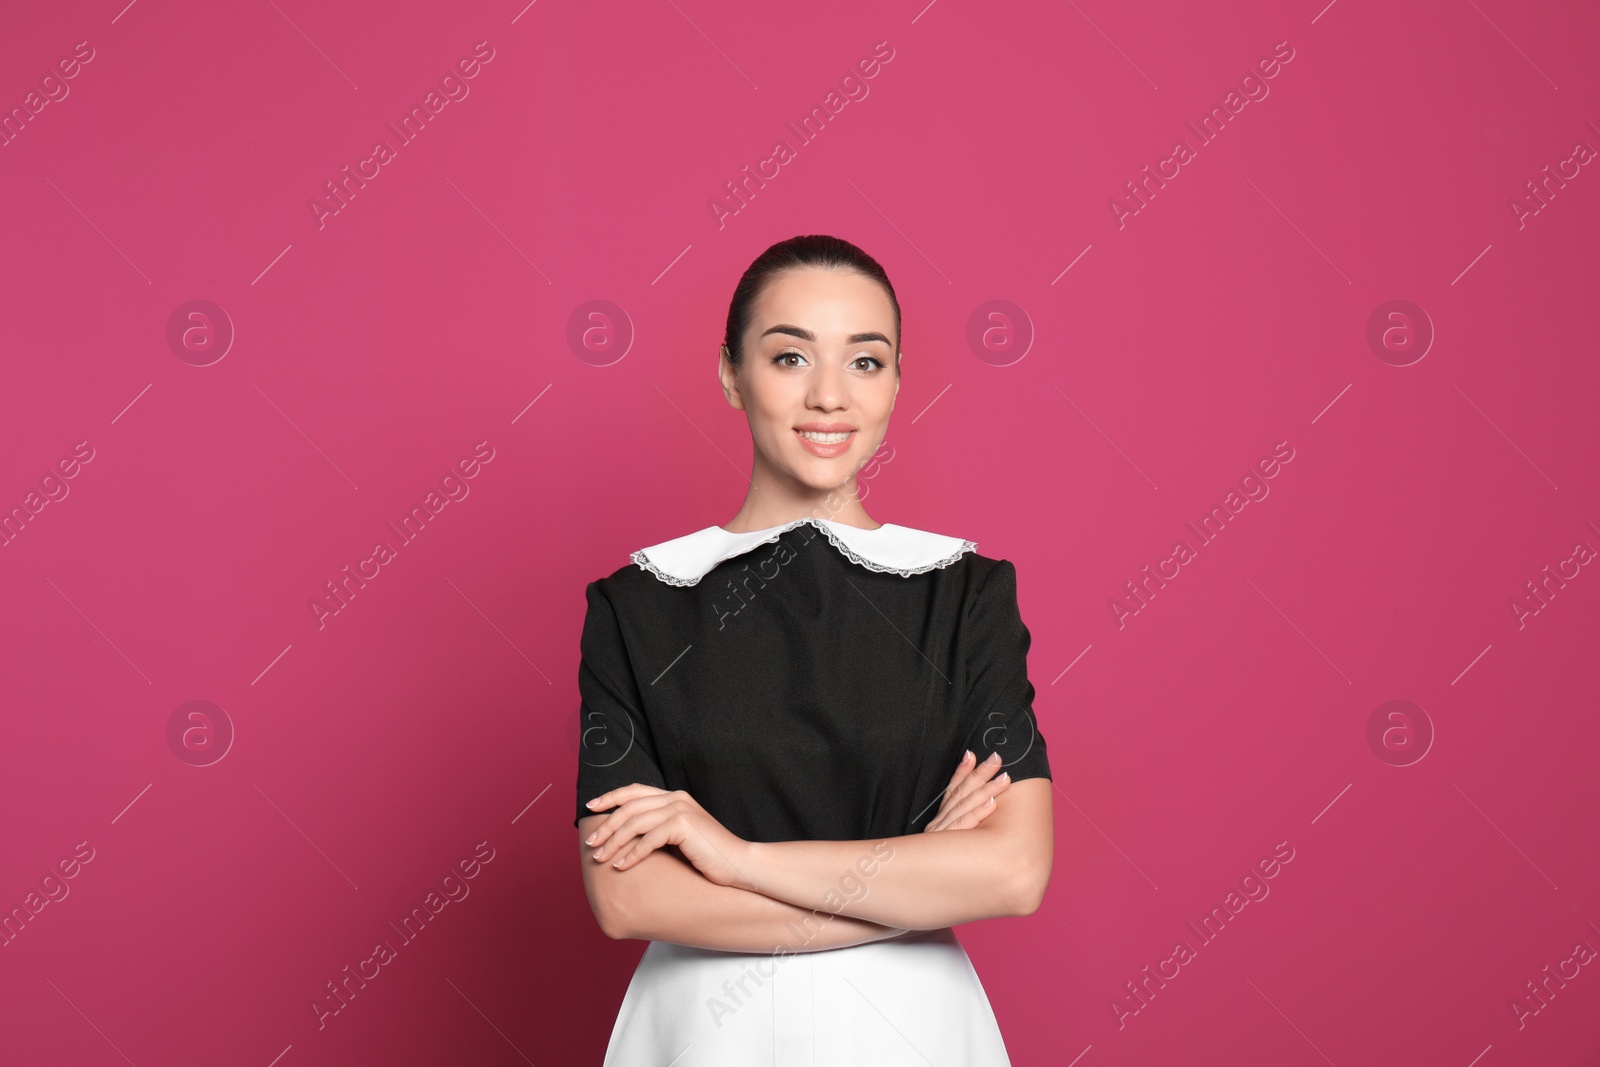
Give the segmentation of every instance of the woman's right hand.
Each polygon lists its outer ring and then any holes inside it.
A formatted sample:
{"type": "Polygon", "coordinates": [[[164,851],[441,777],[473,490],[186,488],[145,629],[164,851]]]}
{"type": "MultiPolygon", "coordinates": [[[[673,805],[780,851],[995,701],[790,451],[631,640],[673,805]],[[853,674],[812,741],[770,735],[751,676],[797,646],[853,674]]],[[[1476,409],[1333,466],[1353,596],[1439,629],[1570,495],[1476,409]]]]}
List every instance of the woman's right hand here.
{"type": "Polygon", "coordinates": [[[963,756],[946,789],[939,811],[925,828],[924,832],[975,827],[996,809],[997,803],[994,799],[1010,785],[1010,775],[1003,773],[995,777],[1002,763],[997,757],[979,764],[969,749],[963,756]]]}

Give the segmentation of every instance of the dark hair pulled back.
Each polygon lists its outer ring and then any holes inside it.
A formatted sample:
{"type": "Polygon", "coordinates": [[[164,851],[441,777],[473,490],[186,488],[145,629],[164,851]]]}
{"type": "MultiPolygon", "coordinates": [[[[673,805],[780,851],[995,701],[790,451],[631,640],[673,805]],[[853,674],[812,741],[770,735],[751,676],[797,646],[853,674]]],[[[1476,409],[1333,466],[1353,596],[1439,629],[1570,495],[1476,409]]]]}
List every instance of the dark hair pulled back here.
{"type": "MultiPolygon", "coordinates": [[[[764,288],[782,272],[799,268],[850,269],[881,284],[893,308],[897,348],[901,333],[901,310],[893,288],[884,269],[873,257],[851,242],[834,236],[813,234],[795,236],[770,246],[750,264],[738,282],[731,301],[725,329],[724,345],[729,363],[737,370],[743,362],[742,339],[751,317],[754,302],[764,288]]],[[[895,371],[899,374],[899,359],[896,351],[895,371]]]]}

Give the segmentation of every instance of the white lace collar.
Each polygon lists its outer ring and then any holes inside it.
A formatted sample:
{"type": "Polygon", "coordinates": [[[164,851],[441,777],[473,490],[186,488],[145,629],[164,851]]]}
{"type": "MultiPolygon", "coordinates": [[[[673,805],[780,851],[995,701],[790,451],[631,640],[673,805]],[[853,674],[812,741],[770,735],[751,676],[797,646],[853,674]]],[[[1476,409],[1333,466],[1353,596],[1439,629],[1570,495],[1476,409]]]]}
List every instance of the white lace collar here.
{"type": "Polygon", "coordinates": [[[908,576],[947,566],[978,546],[974,541],[886,523],[872,531],[810,516],[763,530],[735,533],[713,526],[631,553],[631,561],[669,585],[693,586],[719,563],[766,543],[776,542],[782,533],[803,524],[814,524],[840,552],[853,562],[870,570],[908,576]]]}

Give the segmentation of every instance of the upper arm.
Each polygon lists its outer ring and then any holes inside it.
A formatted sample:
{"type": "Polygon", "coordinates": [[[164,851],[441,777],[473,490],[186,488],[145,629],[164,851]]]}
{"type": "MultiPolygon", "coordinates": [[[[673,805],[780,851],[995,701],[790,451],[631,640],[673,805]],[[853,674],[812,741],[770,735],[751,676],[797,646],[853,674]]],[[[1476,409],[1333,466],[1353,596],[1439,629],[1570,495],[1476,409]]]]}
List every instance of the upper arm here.
{"type": "Polygon", "coordinates": [[[974,830],[999,835],[1005,840],[1004,850],[1010,869],[1016,877],[1019,915],[1031,914],[1039,907],[1048,884],[1053,863],[1053,809],[1051,780],[1042,776],[1012,782],[995,800],[995,809],[974,830]]]}

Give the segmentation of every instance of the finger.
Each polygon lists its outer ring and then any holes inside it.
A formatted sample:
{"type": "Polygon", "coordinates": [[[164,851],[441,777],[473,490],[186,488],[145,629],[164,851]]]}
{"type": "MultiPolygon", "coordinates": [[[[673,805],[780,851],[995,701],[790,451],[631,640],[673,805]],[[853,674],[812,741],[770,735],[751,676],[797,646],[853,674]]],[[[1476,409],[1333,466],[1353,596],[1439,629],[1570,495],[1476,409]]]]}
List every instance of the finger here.
{"type": "Polygon", "coordinates": [[[671,827],[665,822],[636,839],[629,848],[625,849],[612,864],[617,870],[625,870],[641,861],[656,849],[667,842],[671,835],[671,827]]]}
{"type": "MultiPolygon", "coordinates": [[[[1011,785],[1009,774],[1002,772],[1001,776],[989,782],[953,806],[949,814],[952,822],[962,821],[973,813],[986,806],[991,799],[996,797],[1011,785]]],[[[976,821],[963,821],[963,828],[976,825],[976,821]]]]}
{"type": "Polygon", "coordinates": [[[987,759],[975,765],[968,775],[954,789],[950,796],[950,800],[958,802],[967,798],[986,785],[1001,768],[1001,761],[987,759]]]}
{"type": "Polygon", "coordinates": [[[987,761],[978,764],[971,750],[967,750],[941,801],[939,810],[925,830],[936,830],[950,828],[950,812],[959,804],[985,785],[1001,764],[997,761],[987,761]]]}
{"type": "Polygon", "coordinates": [[[608,791],[592,799],[585,804],[591,812],[598,813],[634,798],[652,793],[662,793],[666,791],[643,783],[631,783],[631,784],[608,791]]]}
{"type": "Polygon", "coordinates": [[[970,774],[976,762],[976,758],[973,752],[969,749],[964,752],[946,788],[947,794],[970,774]]]}
{"type": "Polygon", "coordinates": [[[642,797],[628,803],[611,814],[594,835],[594,858],[603,862],[612,858],[633,837],[657,822],[661,812],[673,813],[670,799],[663,793],[660,797],[642,797]]]}

